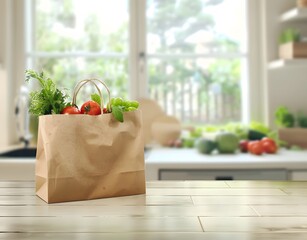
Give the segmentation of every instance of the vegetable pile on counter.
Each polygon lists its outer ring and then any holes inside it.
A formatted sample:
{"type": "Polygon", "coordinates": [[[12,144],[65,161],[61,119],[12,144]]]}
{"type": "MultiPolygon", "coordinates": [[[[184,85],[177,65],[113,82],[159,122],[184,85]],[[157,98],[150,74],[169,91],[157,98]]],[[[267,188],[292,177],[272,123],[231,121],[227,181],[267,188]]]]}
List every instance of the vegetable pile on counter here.
{"type": "Polygon", "coordinates": [[[229,132],[223,131],[225,132],[219,132],[214,135],[206,136],[201,137],[196,143],[196,147],[199,152],[205,154],[210,154],[216,149],[219,153],[224,154],[231,154],[235,153],[238,148],[239,140],[238,136],[236,134],[229,132]]]}
{"type": "Polygon", "coordinates": [[[277,152],[278,148],[278,146],[274,140],[270,138],[266,137],[265,137],[260,140],[249,141],[247,140],[241,140],[239,145],[240,149],[241,152],[244,153],[248,152],[255,155],[261,155],[265,153],[270,154],[274,154],[277,152]]]}
{"type": "Polygon", "coordinates": [[[201,137],[196,143],[196,147],[199,152],[203,154],[211,154],[215,150],[222,154],[234,154],[238,149],[242,153],[249,153],[255,155],[261,155],[265,153],[269,154],[273,154],[277,152],[278,146],[273,138],[263,137],[260,139],[254,140],[256,139],[245,139],[239,140],[238,136],[233,133],[229,132],[221,132],[217,133],[214,139],[205,137],[201,137]]]}
{"type": "Polygon", "coordinates": [[[33,70],[26,70],[26,80],[28,83],[31,79],[35,79],[39,82],[40,90],[34,91],[30,93],[30,102],[29,111],[31,114],[36,116],[54,114],[77,114],[98,115],[102,114],[112,113],[115,119],[121,122],[124,122],[123,112],[133,111],[138,109],[139,105],[138,101],[132,101],[124,100],[121,98],[111,98],[110,102],[106,106],[101,109],[101,100],[99,94],[92,94],[91,99],[82,104],[81,108],[75,105],[68,101],[69,95],[58,89],[55,84],[53,80],[45,76],[44,72],[38,73],[33,70]]]}
{"type": "Polygon", "coordinates": [[[189,131],[189,135],[183,137],[172,142],[168,145],[169,147],[184,148],[195,148],[199,153],[208,155],[213,153],[222,154],[234,154],[238,152],[245,153],[249,153],[254,155],[271,154],[275,154],[278,150],[279,146],[283,144],[279,139],[276,131],[272,131],[265,125],[259,122],[252,122],[248,125],[237,123],[230,123],[218,126],[212,125],[199,126],[189,131]]]}

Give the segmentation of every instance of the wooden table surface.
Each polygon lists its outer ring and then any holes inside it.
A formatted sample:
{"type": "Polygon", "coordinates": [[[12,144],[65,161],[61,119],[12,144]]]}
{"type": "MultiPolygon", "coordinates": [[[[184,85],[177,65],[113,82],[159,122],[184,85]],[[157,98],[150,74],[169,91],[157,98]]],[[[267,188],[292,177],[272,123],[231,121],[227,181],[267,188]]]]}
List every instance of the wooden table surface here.
{"type": "Polygon", "coordinates": [[[201,181],[147,182],[147,195],[142,195],[66,203],[48,205],[35,195],[34,182],[1,181],[0,186],[0,239],[10,240],[14,239],[33,240],[52,239],[56,240],[63,239],[114,239],[118,240],[127,239],[153,240],[168,239],[182,240],[187,239],[217,239],[221,240],[280,239],[294,240],[299,239],[307,240],[307,182],[221,181],[201,181]]]}

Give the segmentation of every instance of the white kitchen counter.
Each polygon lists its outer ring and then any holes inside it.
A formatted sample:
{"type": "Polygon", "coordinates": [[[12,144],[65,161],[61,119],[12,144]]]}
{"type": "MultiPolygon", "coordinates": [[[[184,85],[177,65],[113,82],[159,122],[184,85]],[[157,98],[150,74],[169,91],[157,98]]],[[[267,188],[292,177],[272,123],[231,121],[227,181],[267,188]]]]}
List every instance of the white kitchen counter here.
{"type": "Polygon", "coordinates": [[[31,180],[31,181],[35,180],[35,158],[0,158],[0,180],[31,180]]]}
{"type": "MultiPolygon", "coordinates": [[[[27,157],[28,158],[14,157],[1,157],[0,155],[0,180],[34,180],[35,178],[35,158],[27,157]]],[[[23,144],[18,144],[20,145],[15,145],[3,147],[0,148],[0,153],[4,153],[8,152],[12,150],[21,149],[23,149],[23,144]]],[[[31,145],[30,147],[36,147],[31,145]]]]}
{"type": "MultiPolygon", "coordinates": [[[[205,179],[205,176],[212,178],[214,174],[228,177],[233,175],[245,178],[255,175],[259,176],[259,179],[276,180],[307,180],[307,151],[296,151],[280,150],[278,154],[257,156],[249,154],[222,154],[204,155],[200,154],[194,149],[180,149],[159,148],[153,149],[146,153],[145,161],[146,163],[146,180],[156,180],[161,179],[166,180],[169,175],[172,181],[177,176],[183,180],[191,180],[191,176],[197,178],[193,180],[205,179]]],[[[35,158],[0,158],[0,180],[34,180],[35,172],[35,158]]],[[[239,180],[236,176],[233,180],[239,180]]]]}
{"type": "MultiPolygon", "coordinates": [[[[253,155],[248,153],[244,154],[239,153],[235,154],[218,154],[206,155],[200,154],[194,149],[156,148],[158,149],[152,149],[148,154],[146,160],[146,178],[149,180],[154,180],[161,179],[161,171],[172,173],[176,172],[181,173],[185,170],[192,170],[195,172],[189,172],[195,175],[199,174],[203,171],[210,170],[211,172],[214,170],[222,171],[245,170],[255,170],[259,171],[266,170],[275,170],[284,171],[287,175],[287,179],[292,179],[299,175],[300,175],[300,179],[295,180],[303,180],[302,177],[306,176],[307,180],[307,151],[291,151],[282,149],[276,154],[266,154],[259,156],[253,155]]],[[[190,179],[181,179],[185,181],[190,179]]],[[[170,180],[177,180],[175,179],[167,179],[170,180]]]]}

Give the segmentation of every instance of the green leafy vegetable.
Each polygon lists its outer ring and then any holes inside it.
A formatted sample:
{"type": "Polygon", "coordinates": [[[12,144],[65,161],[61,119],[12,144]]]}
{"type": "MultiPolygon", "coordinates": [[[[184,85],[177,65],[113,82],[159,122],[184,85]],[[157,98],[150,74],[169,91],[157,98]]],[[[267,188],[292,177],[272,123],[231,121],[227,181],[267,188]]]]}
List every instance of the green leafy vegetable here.
{"type": "Polygon", "coordinates": [[[41,89],[37,91],[30,92],[30,101],[29,112],[36,116],[52,114],[60,114],[63,109],[67,106],[66,100],[68,97],[67,95],[58,89],[52,79],[45,77],[43,72],[38,73],[33,70],[26,70],[26,82],[30,82],[30,79],[35,79],[39,82],[41,89]]]}
{"type": "Polygon", "coordinates": [[[211,133],[216,132],[221,130],[221,127],[219,126],[211,125],[207,125],[202,128],[202,129],[204,132],[211,133]]]}
{"type": "Polygon", "coordinates": [[[112,113],[116,120],[121,121],[119,122],[123,122],[124,121],[123,116],[123,108],[119,106],[112,106],[112,113]]]}
{"type": "Polygon", "coordinates": [[[190,136],[196,138],[202,136],[203,133],[214,133],[222,131],[225,131],[233,133],[237,135],[239,139],[247,139],[248,132],[248,128],[244,124],[238,123],[232,122],[234,123],[229,123],[225,125],[207,125],[199,127],[198,127],[190,133],[190,136]]]}
{"type": "Polygon", "coordinates": [[[99,104],[100,106],[101,104],[101,99],[99,95],[97,94],[92,94],[91,96],[91,100],[92,100],[99,104]]]}
{"type": "Polygon", "coordinates": [[[196,139],[194,138],[183,138],[182,141],[183,147],[188,148],[193,148],[195,144],[196,139]]]}
{"type": "Polygon", "coordinates": [[[242,140],[247,139],[248,133],[248,128],[242,124],[240,123],[229,123],[225,125],[223,129],[226,131],[236,134],[239,139],[242,140]]]}
{"type": "Polygon", "coordinates": [[[278,108],[277,109],[275,112],[275,121],[277,125],[277,126],[281,127],[285,127],[289,128],[294,127],[295,121],[294,115],[291,113],[289,111],[286,107],[282,106],[278,108]]]}
{"type": "Polygon", "coordinates": [[[307,128],[307,116],[300,112],[297,117],[298,126],[303,128],[307,128]]]}
{"type": "Polygon", "coordinates": [[[123,112],[134,111],[139,107],[139,103],[136,101],[128,101],[118,97],[119,98],[112,98],[108,104],[107,105],[107,109],[109,113],[111,111],[113,115],[118,121],[122,122],[124,121],[123,116],[123,112]]]}
{"type": "Polygon", "coordinates": [[[263,134],[268,135],[270,133],[270,129],[267,126],[260,122],[252,121],[250,124],[250,129],[257,131],[263,134]]]}
{"type": "Polygon", "coordinates": [[[265,137],[267,136],[267,135],[263,133],[256,130],[250,129],[248,131],[248,136],[247,134],[248,140],[252,140],[252,141],[256,140],[260,140],[265,137]]]}
{"type": "Polygon", "coordinates": [[[202,136],[202,134],[203,130],[200,128],[195,128],[197,129],[192,129],[194,130],[190,131],[189,135],[190,133],[190,137],[194,138],[198,138],[202,136]]]}

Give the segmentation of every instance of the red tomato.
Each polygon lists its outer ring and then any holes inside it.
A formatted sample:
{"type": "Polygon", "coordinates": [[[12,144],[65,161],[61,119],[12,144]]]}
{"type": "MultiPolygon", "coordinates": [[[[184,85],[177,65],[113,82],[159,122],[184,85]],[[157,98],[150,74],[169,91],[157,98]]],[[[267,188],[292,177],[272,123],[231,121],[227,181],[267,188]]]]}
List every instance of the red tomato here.
{"type": "Polygon", "coordinates": [[[260,141],[257,140],[253,140],[255,141],[249,141],[248,144],[248,151],[250,152],[252,148],[252,146],[258,142],[260,141]]]}
{"type": "Polygon", "coordinates": [[[69,106],[65,107],[62,111],[61,114],[81,114],[81,113],[77,106],[69,106]]]}
{"type": "Polygon", "coordinates": [[[275,144],[275,141],[273,139],[266,137],[262,138],[261,141],[262,143],[267,142],[271,142],[269,143],[275,144]]]}
{"type": "Polygon", "coordinates": [[[243,154],[244,153],[248,152],[248,147],[249,141],[247,140],[241,140],[239,144],[240,150],[243,154]]]}
{"type": "Polygon", "coordinates": [[[276,144],[275,143],[275,142],[266,141],[262,143],[263,148],[264,152],[271,154],[272,154],[276,153],[278,148],[276,144]]]}
{"type": "Polygon", "coordinates": [[[278,148],[277,145],[273,139],[265,137],[265,138],[262,139],[261,142],[262,143],[264,152],[271,154],[277,153],[276,152],[278,148]]]}
{"type": "Polygon", "coordinates": [[[248,149],[251,154],[258,155],[262,155],[263,153],[263,147],[261,142],[259,141],[253,141],[248,144],[248,149]]]}
{"type": "Polygon", "coordinates": [[[96,115],[100,115],[101,113],[101,109],[98,103],[90,100],[90,101],[85,102],[81,107],[81,114],[96,115]]]}

